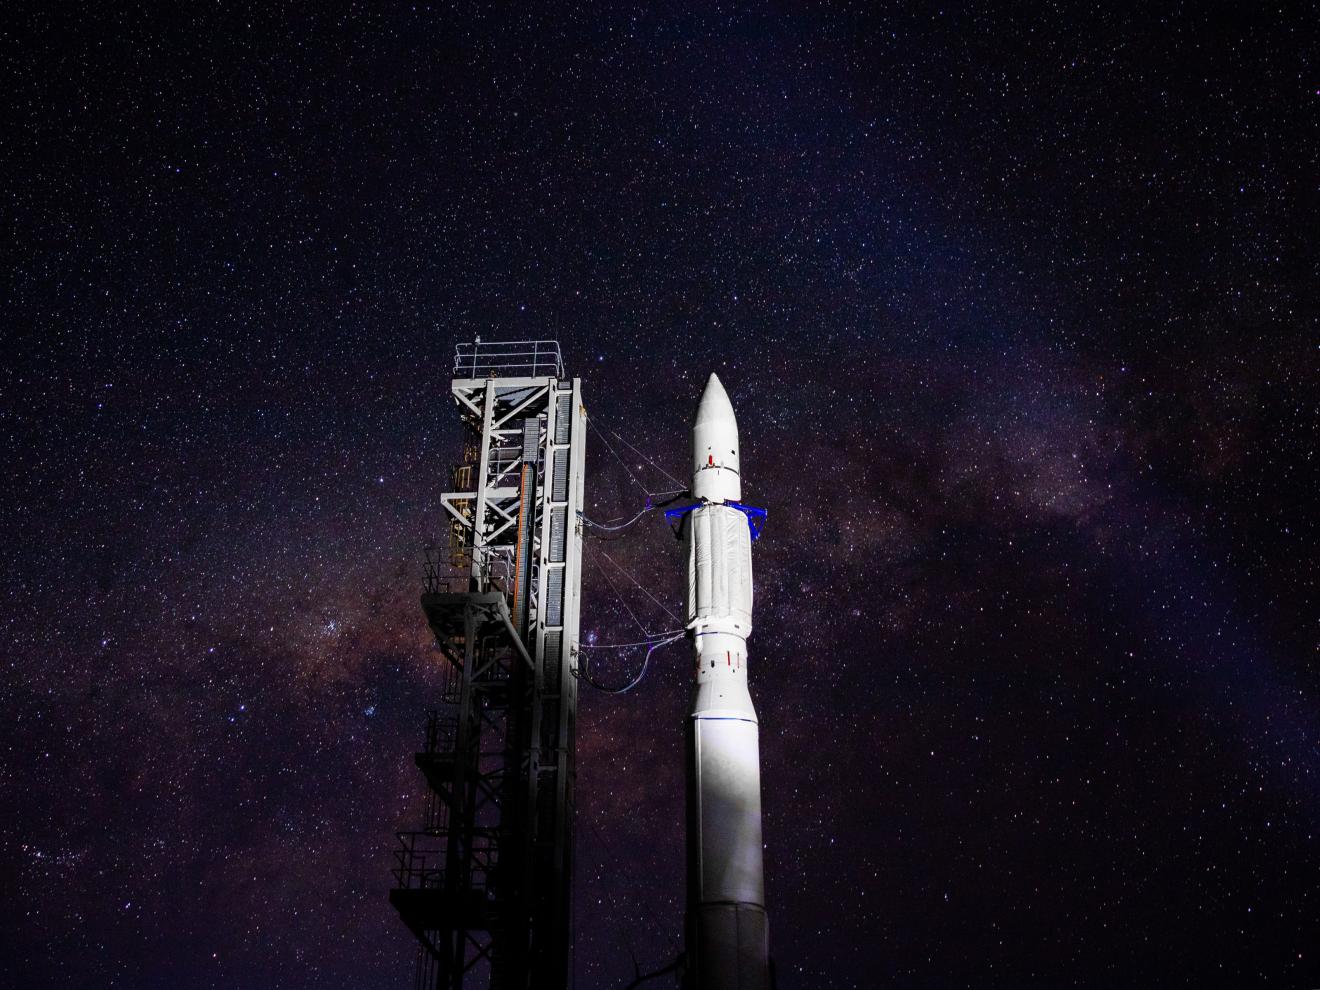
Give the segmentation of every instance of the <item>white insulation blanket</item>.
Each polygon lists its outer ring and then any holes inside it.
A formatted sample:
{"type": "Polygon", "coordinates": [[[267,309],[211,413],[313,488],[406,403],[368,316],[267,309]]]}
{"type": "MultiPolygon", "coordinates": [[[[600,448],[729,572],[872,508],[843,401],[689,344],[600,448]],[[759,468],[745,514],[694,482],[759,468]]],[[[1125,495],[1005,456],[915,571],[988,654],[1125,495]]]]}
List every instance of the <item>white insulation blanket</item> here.
{"type": "Polygon", "coordinates": [[[743,637],[750,631],[753,601],[750,528],[746,516],[739,510],[720,504],[707,504],[691,512],[685,531],[689,573],[687,618],[689,623],[696,619],[730,619],[741,628],[743,637]]]}

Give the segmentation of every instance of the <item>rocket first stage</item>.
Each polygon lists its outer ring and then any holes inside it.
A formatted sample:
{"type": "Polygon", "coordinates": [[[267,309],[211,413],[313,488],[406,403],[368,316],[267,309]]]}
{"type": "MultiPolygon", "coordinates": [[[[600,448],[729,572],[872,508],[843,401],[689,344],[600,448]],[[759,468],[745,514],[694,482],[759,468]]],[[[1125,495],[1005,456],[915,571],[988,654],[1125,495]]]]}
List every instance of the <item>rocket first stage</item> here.
{"type": "Polygon", "coordinates": [[[696,653],[695,690],[687,726],[687,985],[693,990],[765,990],[769,987],[768,926],[764,894],[758,724],[748,689],[747,639],[751,632],[752,592],[751,540],[765,512],[741,505],[738,428],[730,400],[718,377],[712,373],[701,398],[693,430],[693,495],[698,503],[685,513],[683,533],[688,566],[687,621],[696,653]]]}

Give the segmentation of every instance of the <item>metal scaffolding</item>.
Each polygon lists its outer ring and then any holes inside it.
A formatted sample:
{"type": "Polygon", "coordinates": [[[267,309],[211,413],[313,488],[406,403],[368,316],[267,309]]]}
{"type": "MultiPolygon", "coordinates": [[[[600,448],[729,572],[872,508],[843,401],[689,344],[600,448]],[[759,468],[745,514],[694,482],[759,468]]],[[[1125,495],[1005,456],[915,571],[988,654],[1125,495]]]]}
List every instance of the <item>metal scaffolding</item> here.
{"type": "Polygon", "coordinates": [[[449,527],[448,545],[428,549],[422,609],[448,663],[438,707],[428,714],[425,746],[415,757],[429,788],[423,828],[400,834],[391,901],[420,943],[417,990],[451,990],[465,986],[546,990],[567,986],[577,686],[575,662],[581,586],[581,531],[586,417],[579,379],[565,380],[560,350],[554,341],[478,343],[457,348],[451,389],[465,428],[463,461],[452,472],[453,489],[440,497],[449,527]]]}

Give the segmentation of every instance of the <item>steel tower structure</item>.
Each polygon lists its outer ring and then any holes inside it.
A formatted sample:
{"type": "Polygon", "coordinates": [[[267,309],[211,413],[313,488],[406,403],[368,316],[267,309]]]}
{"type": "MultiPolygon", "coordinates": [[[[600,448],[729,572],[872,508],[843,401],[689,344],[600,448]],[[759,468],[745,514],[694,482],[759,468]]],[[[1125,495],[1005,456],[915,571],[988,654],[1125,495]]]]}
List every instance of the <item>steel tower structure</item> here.
{"type": "Polygon", "coordinates": [[[550,990],[567,986],[575,765],[576,662],[581,580],[581,531],[586,417],[579,379],[566,380],[557,342],[481,343],[457,347],[451,388],[465,431],[463,461],[452,470],[453,489],[440,496],[449,529],[448,546],[428,548],[422,608],[447,663],[439,705],[428,714],[425,745],[415,758],[429,788],[423,828],[400,834],[390,900],[419,942],[417,990],[447,990],[484,985],[501,990],[550,990]]]}

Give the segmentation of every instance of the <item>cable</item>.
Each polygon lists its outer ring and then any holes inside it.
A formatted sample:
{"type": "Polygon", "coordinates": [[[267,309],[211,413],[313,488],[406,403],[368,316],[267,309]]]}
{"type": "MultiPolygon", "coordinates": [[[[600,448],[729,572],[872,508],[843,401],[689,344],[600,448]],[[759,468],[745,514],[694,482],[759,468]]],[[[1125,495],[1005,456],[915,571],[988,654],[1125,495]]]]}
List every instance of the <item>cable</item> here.
{"type": "Polygon", "coordinates": [[[603,429],[596,425],[595,417],[587,417],[588,423],[629,476],[648,496],[660,496],[680,494],[687,491],[685,483],[674,477],[648,457],[616,431],[607,426],[603,429]],[[660,473],[669,481],[681,487],[675,489],[661,492],[652,492],[647,489],[630,469],[605,436],[606,431],[648,465],[660,473]]]}
{"type": "Polygon", "coordinates": [[[639,511],[631,518],[619,525],[613,525],[595,522],[589,519],[584,515],[579,514],[586,525],[595,529],[607,532],[613,532],[623,530],[628,528],[645,515],[652,511],[655,507],[650,504],[650,500],[648,497],[648,504],[639,511]]]}
{"type": "Polygon", "coordinates": [[[671,475],[658,465],[645,456],[644,454],[615,431],[611,429],[609,432],[621,443],[630,449],[640,457],[649,465],[654,468],[662,474],[669,480],[674,483],[681,486],[683,483],[671,475]]]}
{"type": "Polygon", "coordinates": [[[626,602],[607,572],[593,559],[591,559],[592,566],[603,576],[620,603],[634,621],[645,637],[654,638],[657,634],[646,628],[633,610],[626,602]]]}
{"type": "Polygon", "coordinates": [[[676,636],[681,636],[685,634],[685,630],[674,630],[656,634],[656,638],[627,643],[591,644],[579,644],[578,650],[595,649],[617,649],[642,646],[649,646],[661,639],[676,636]]]}
{"type": "Polygon", "coordinates": [[[595,431],[610,452],[624,469],[628,476],[643,492],[649,498],[652,493],[646,488],[617,453],[604,434],[599,428],[595,426],[594,420],[589,417],[587,422],[595,431]]]}
{"type": "Polygon", "coordinates": [[[661,647],[676,642],[684,637],[683,632],[668,638],[654,643],[648,648],[641,668],[637,675],[627,685],[617,688],[610,688],[595,681],[583,670],[578,670],[576,675],[592,687],[604,693],[615,695],[620,695],[628,693],[640,683],[647,672],[652,654],[661,647]]]}
{"type": "MultiPolygon", "coordinates": [[[[623,990],[634,990],[642,984],[655,978],[678,970],[685,965],[685,955],[680,953],[674,960],[663,967],[646,974],[637,974],[636,978],[627,985],[623,990]]],[[[637,967],[634,960],[634,969],[637,973],[637,967]]]]}
{"type": "Polygon", "coordinates": [[[676,623],[680,621],[676,615],[662,603],[658,600],[642,585],[602,549],[598,552],[626,577],[654,603],[669,615],[676,623]]]}
{"type": "MultiPolygon", "coordinates": [[[[634,872],[628,859],[619,856],[592,817],[583,815],[579,820],[584,820],[597,841],[604,854],[602,865],[612,865],[613,871],[622,875],[627,880],[623,890],[630,890],[635,894],[642,886],[649,886],[658,891],[668,890],[653,881],[644,881],[634,872]]],[[[635,974],[641,973],[634,948],[625,928],[623,939],[632,963],[635,974]]],[[[633,905],[643,914],[648,914],[646,907],[641,898],[637,897],[633,905]]],[[[668,939],[669,944],[677,950],[672,934],[668,939]]],[[[646,920],[654,922],[655,918],[651,917],[646,920]]],[[[574,835],[578,835],[578,830],[574,829],[574,835]]],[[[574,869],[578,862],[574,859],[574,869]]]]}
{"type": "Polygon", "coordinates": [[[670,496],[658,502],[652,502],[652,496],[648,496],[645,506],[625,522],[617,523],[620,517],[605,523],[593,521],[580,512],[578,514],[586,526],[605,532],[615,532],[627,529],[645,515],[655,510],[664,508],[676,501],[690,494],[688,489],[655,493],[655,497],[670,496]]]}

